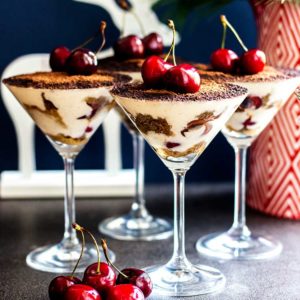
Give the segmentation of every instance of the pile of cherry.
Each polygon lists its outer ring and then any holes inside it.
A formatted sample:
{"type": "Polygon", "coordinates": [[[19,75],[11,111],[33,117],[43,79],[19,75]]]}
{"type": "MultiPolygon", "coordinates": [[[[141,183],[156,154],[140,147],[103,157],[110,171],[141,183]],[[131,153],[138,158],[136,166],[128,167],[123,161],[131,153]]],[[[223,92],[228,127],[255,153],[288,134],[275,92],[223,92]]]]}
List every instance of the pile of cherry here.
{"type": "Polygon", "coordinates": [[[199,73],[194,67],[189,64],[185,63],[177,65],[175,57],[175,26],[172,20],[168,20],[168,26],[173,30],[173,39],[172,44],[168,53],[164,60],[159,56],[155,55],[151,56],[144,61],[141,72],[144,83],[147,87],[154,88],[165,88],[172,91],[183,93],[195,93],[199,91],[201,82],[199,73]],[[173,64],[169,63],[168,59],[171,53],[173,57],[173,64]]]}
{"type": "MultiPolygon", "coordinates": [[[[104,34],[106,26],[106,22],[102,21],[100,26],[100,30],[96,34],[81,45],[72,50],[64,46],[60,46],[53,49],[50,55],[50,66],[53,71],[59,71],[66,72],[73,75],[77,74],[84,75],[90,75],[96,72],[98,67],[97,54],[101,51],[105,44],[105,36],[104,34]],[[96,53],[84,47],[98,36],[99,32],[102,34],[102,44],[96,53]]],[[[162,37],[158,34],[153,32],[149,34],[142,39],[135,35],[131,35],[124,37],[118,39],[114,45],[114,50],[116,59],[121,60],[140,58],[144,58],[153,55],[158,55],[162,53],[164,47],[162,37]]]]}
{"type": "Polygon", "coordinates": [[[98,245],[93,235],[86,229],[77,224],[73,224],[73,228],[81,233],[83,242],[82,243],[82,252],[71,276],[59,276],[54,278],[49,285],[49,296],[50,300],[135,300],[142,300],[148,297],[152,291],[152,283],[148,274],[141,269],[133,268],[126,268],[121,271],[111,262],[108,256],[107,246],[105,240],[101,240],[101,243],[107,262],[100,262],[100,257],[98,245]],[[92,264],[86,268],[82,280],[74,276],[77,266],[82,256],[85,244],[84,233],[87,233],[92,239],[98,252],[98,261],[92,264]],[[117,271],[118,275],[114,272],[117,271]]]}
{"type": "Polygon", "coordinates": [[[223,26],[223,36],[222,40],[221,47],[213,52],[211,56],[211,64],[213,69],[227,73],[230,73],[246,75],[255,74],[260,72],[263,70],[266,63],[266,57],[265,53],[261,50],[257,49],[248,49],[245,45],[236,31],[226,18],[225,15],[221,15],[220,19],[223,26]],[[227,27],[231,30],[240,44],[244,51],[244,53],[239,57],[235,52],[230,49],[225,49],[226,31],[227,27]]]}
{"type": "Polygon", "coordinates": [[[96,72],[98,64],[97,58],[96,54],[102,50],[106,42],[105,37],[106,22],[102,21],[100,24],[100,30],[94,36],[90,38],[81,45],[70,51],[66,46],[60,46],[53,49],[50,55],[50,66],[53,71],[59,71],[66,72],[73,75],[90,75],[96,72]],[[96,53],[84,47],[92,41],[97,37],[100,32],[102,36],[102,43],[96,53]]]}

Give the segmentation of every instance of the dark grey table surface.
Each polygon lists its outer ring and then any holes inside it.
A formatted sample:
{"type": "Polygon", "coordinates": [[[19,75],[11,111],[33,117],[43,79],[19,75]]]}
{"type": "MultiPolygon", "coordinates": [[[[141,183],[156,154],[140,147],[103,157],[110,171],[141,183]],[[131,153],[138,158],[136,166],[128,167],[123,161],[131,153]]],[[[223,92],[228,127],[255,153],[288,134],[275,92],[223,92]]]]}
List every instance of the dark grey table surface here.
{"type": "MultiPolygon", "coordinates": [[[[186,298],[184,299],[207,299],[215,300],[240,299],[244,300],[257,299],[289,299],[300,299],[300,224],[296,222],[269,217],[248,209],[248,224],[252,231],[271,235],[280,240],[284,246],[283,252],[278,258],[268,261],[232,262],[223,262],[210,260],[198,255],[195,250],[195,242],[200,236],[212,232],[226,229],[230,226],[232,218],[233,197],[232,189],[208,187],[187,186],[186,193],[186,242],[187,254],[191,261],[195,263],[209,264],[222,270],[228,279],[225,289],[218,294],[186,298]]],[[[26,266],[25,261],[26,253],[38,246],[59,241],[62,235],[63,225],[63,202],[58,200],[44,200],[36,200],[0,201],[0,300],[46,300],[48,283],[56,275],[35,271],[26,266]]],[[[120,267],[131,266],[143,267],[166,262],[170,257],[172,250],[172,240],[153,242],[126,242],[107,239],[111,248],[117,254],[117,263],[120,267]]],[[[125,199],[89,200],[77,200],[77,221],[97,234],[97,225],[103,219],[112,215],[116,215],[127,212],[131,202],[125,199]]],[[[148,207],[151,212],[164,217],[172,218],[173,207],[171,186],[148,187],[146,194],[148,207]]],[[[150,299],[156,300],[169,298],[157,296],[150,299]]]]}

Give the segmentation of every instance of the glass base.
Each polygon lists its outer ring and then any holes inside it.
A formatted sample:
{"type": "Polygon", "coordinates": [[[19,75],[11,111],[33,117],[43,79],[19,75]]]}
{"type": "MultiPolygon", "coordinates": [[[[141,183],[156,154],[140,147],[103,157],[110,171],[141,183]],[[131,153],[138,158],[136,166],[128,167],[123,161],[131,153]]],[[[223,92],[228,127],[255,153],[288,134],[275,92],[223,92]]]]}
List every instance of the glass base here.
{"type": "MultiPolygon", "coordinates": [[[[81,248],[81,244],[74,245],[70,247],[64,247],[61,243],[56,245],[50,245],[38,248],[34,250],[27,255],[26,260],[27,265],[34,269],[41,271],[55,273],[71,273],[80,255],[81,248]]],[[[87,243],[84,252],[83,256],[76,270],[76,273],[82,272],[91,264],[97,262],[97,253],[94,244],[87,243]]],[[[115,254],[110,250],[109,254],[112,261],[115,261],[115,254]]],[[[101,261],[106,259],[101,251],[101,261]]]]}
{"type": "Polygon", "coordinates": [[[233,235],[228,232],[224,233],[216,233],[207,235],[198,240],[196,244],[196,248],[199,253],[203,254],[212,258],[216,258],[220,259],[229,260],[233,259],[238,260],[251,260],[270,259],[280,254],[282,250],[282,246],[280,242],[274,240],[268,237],[257,236],[250,234],[247,236],[233,235]]]}
{"type": "Polygon", "coordinates": [[[134,218],[129,214],[122,216],[109,218],[100,223],[98,228],[100,232],[106,235],[115,239],[122,240],[138,240],[149,241],[167,239],[173,235],[173,227],[170,222],[166,221],[166,220],[149,216],[144,218],[134,218]]]}
{"type": "Polygon", "coordinates": [[[182,268],[173,268],[168,265],[162,266],[154,266],[146,268],[145,270],[150,276],[153,283],[153,291],[154,295],[179,296],[194,296],[217,292],[221,291],[224,288],[226,280],[223,274],[216,269],[207,266],[190,264],[186,267],[182,268]]]}

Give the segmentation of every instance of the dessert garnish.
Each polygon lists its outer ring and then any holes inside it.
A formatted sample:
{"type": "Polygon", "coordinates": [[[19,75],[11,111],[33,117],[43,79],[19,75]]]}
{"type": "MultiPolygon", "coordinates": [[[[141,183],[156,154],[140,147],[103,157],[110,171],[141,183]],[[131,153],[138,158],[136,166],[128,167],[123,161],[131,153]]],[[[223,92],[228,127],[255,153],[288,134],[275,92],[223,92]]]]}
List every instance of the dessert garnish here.
{"type": "Polygon", "coordinates": [[[223,34],[222,36],[221,47],[213,52],[211,55],[210,59],[212,67],[216,70],[221,71],[227,73],[231,73],[236,70],[237,63],[239,59],[237,54],[232,50],[230,49],[226,49],[225,46],[227,30],[227,23],[221,21],[223,28],[223,34]]]}
{"type": "Polygon", "coordinates": [[[50,55],[50,66],[53,71],[64,71],[70,74],[87,75],[91,75],[97,71],[97,59],[96,54],[102,50],[105,44],[105,34],[106,22],[102,21],[100,25],[99,32],[82,44],[71,51],[64,46],[57,47],[53,49],[50,55]],[[96,38],[100,31],[102,38],[102,42],[99,48],[95,53],[89,49],[83,48],[89,43],[95,38],[96,38]]]}
{"type": "MultiPolygon", "coordinates": [[[[121,288],[117,288],[117,291],[119,295],[120,291],[124,290],[124,292],[130,290],[129,285],[132,285],[139,288],[142,292],[143,296],[146,298],[151,294],[153,286],[149,275],[144,271],[140,269],[136,268],[126,268],[120,271],[111,261],[109,258],[108,253],[108,248],[105,240],[103,238],[101,241],[102,248],[107,261],[109,265],[113,267],[119,274],[116,281],[117,286],[119,285],[123,287],[121,288]]],[[[116,291],[112,291],[112,295],[116,294],[116,291]]],[[[135,298],[138,299],[145,299],[143,298],[135,298]]]]}
{"type": "MultiPolygon", "coordinates": [[[[66,292],[68,288],[74,285],[81,284],[82,282],[80,279],[74,276],[75,273],[78,265],[83,254],[85,242],[85,238],[83,232],[81,231],[82,246],[80,255],[78,260],[70,276],[58,276],[53,279],[50,283],[49,285],[48,292],[50,300],[62,300],[66,299],[65,296],[66,292]]],[[[96,297],[95,300],[97,299],[96,297]]]]}
{"type": "Polygon", "coordinates": [[[168,53],[164,59],[158,56],[151,56],[144,61],[141,72],[145,85],[149,87],[161,87],[163,86],[172,91],[186,93],[195,93],[199,91],[201,82],[199,73],[197,71],[194,67],[188,64],[176,64],[175,49],[175,26],[173,21],[169,19],[168,26],[173,30],[173,37],[172,44],[168,53]],[[168,63],[167,61],[172,52],[173,64],[168,63]]]}
{"type": "Polygon", "coordinates": [[[107,298],[109,300],[144,300],[145,298],[142,292],[139,288],[134,285],[130,284],[120,284],[115,286],[110,289],[107,298]]]}
{"type": "Polygon", "coordinates": [[[72,225],[75,230],[80,232],[82,241],[82,246],[80,255],[71,276],[59,276],[54,278],[49,285],[49,296],[50,300],[118,300],[122,299],[127,300],[143,300],[151,294],[152,290],[152,283],[148,274],[142,270],[135,268],[127,268],[121,271],[111,261],[108,254],[108,247],[105,240],[101,239],[101,243],[105,257],[108,262],[100,262],[100,251],[96,240],[90,231],[76,223],[72,224],[72,225]],[[85,234],[88,234],[92,239],[97,251],[98,261],[92,264],[86,268],[82,281],[78,278],[73,276],[83,255],[85,246],[85,234]],[[114,270],[118,272],[118,278],[117,276],[114,270]]]}
{"type": "Polygon", "coordinates": [[[94,288],[101,296],[105,296],[109,288],[115,285],[116,281],[116,275],[114,271],[110,265],[105,262],[100,262],[100,253],[98,245],[95,238],[90,231],[81,226],[77,224],[73,224],[73,228],[78,231],[86,233],[90,236],[96,248],[98,258],[98,262],[94,263],[87,267],[84,273],[83,279],[83,283],[94,288]]]}
{"type": "Polygon", "coordinates": [[[145,38],[140,38],[136,35],[130,35],[119,38],[114,45],[114,49],[115,57],[121,60],[140,58],[143,58],[150,55],[158,55],[162,53],[164,48],[162,36],[157,33],[153,32],[145,36],[145,31],[139,17],[135,12],[129,2],[125,0],[118,0],[117,3],[126,13],[130,13],[134,16],[138,23],[145,38]]]}
{"type": "Polygon", "coordinates": [[[67,289],[64,299],[65,300],[101,300],[103,299],[95,289],[90,286],[83,284],[76,284],[78,285],[74,285],[67,289]]]}
{"type": "Polygon", "coordinates": [[[263,70],[266,63],[266,55],[262,50],[258,49],[248,49],[243,42],[237,32],[227,19],[225,15],[221,15],[220,18],[223,28],[223,35],[222,39],[221,48],[213,52],[211,56],[211,64],[214,69],[227,73],[239,72],[242,74],[255,74],[260,72],[263,70]],[[245,52],[239,57],[238,57],[236,53],[229,49],[225,49],[225,43],[226,37],[227,27],[231,30],[234,35],[245,52]]]}
{"type": "Polygon", "coordinates": [[[142,41],[138,36],[134,35],[128,35],[117,40],[113,47],[115,55],[118,59],[123,60],[134,58],[140,58],[144,57],[144,46],[142,41]]]}

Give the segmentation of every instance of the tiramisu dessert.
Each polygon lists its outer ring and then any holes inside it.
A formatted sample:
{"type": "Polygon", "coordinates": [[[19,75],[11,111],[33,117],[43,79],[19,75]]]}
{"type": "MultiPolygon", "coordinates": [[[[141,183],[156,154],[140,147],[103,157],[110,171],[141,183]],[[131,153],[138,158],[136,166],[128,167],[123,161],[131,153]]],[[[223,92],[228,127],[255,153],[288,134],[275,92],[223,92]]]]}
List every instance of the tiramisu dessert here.
{"type": "Polygon", "coordinates": [[[222,131],[235,152],[235,203],[233,224],[227,232],[213,233],[200,238],[196,244],[196,248],[199,252],[208,256],[220,259],[254,260],[271,258],[281,253],[282,247],[279,242],[269,237],[252,234],[246,224],[246,184],[247,150],[257,136],[263,131],[300,83],[300,71],[275,68],[266,65],[266,55],[261,49],[252,49],[248,50],[235,30],[224,15],[220,17],[223,27],[223,40],[220,49],[215,50],[211,56],[211,67],[197,65],[202,78],[209,78],[221,83],[233,83],[248,89],[249,94],[225,125],[222,131]],[[231,30],[245,51],[239,58],[232,50],[225,48],[226,28],[231,30]]]}
{"type": "MultiPolygon", "coordinates": [[[[159,295],[176,296],[192,296],[214,292],[223,288],[225,280],[223,275],[216,269],[191,264],[186,257],[184,241],[184,178],[185,174],[230,117],[247,95],[247,89],[239,86],[228,84],[218,84],[210,80],[201,80],[200,75],[194,67],[188,64],[176,64],[173,42],[171,47],[174,59],[173,64],[168,63],[157,56],[152,56],[146,59],[142,67],[143,83],[127,84],[113,88],[112,94],[117,102],[135,125],[149,144],[173,174],[174,180],[174,249],[172,258],[164,266],[154,266],[146,269],[151,278],[154,288],[153,292],[159,295]]],[[[176,34],[173,22],[169,21],[169,25],[176,34]]]]}
{"type": "Polygon", "coordinates": [[[220,130],[236,109],[247,94],[247,90],[238,86],[227,84],[218,84],[211,80],[202,80],[200,92],[185,94],[173,92],[175,91],[151,89],[142,84],[130,85],[125,85],[114,89],[112,93],[117,101],[137,127],[154,150],[162,159],[169,166],[179,163],[185,163],[189,165],[197,157],[203,152],[206,147],[220,130]]]}
{"type": "Polygon", "coordinates": [[[264,129],[268,125],[279,110],[285,103],[300,83],[300,71],[276,68],[269,66],[265,66],[263,71],[255,74],[245,75],[237,75],[216,71],[208,66],[202,65],[197,65],[202,78],[209,78],[221,83],[235,83],[248,89],[249,93],[248,97],[246,98],[226,124],[222,131],[230,142],[234,139],[234,143],[237,143],[250,145],[253,141],[264,129]]]}
{"type": "Polygon", "coordinates": [[[78,75],[71,75],[61,72],[37,72],[37,73],[14,76],[3,81],[6,85],[19,101],[45,135],[56,145],[64,144],[73,146],[71,151],[79,151],[87,142],[102,122],[110,109],[113,105],[113,100],[109,92],[115,82],[124,80],[128,82],[131,78],[118,74],[96,73],[88,76],[78,75]]]}
{"type": "MultiPolygon", "coordinates": [[[[59,244],[46,246],[36,249],[29,254],[26,259],[27,264],[33,268],[44,271],[56,273],[71,272],[79,256],[84,258],[80,261],[78,271],[83,271],[88,263],[94,262],[97,258],[97,253],[92,244],[85,244],[85,250],[83,254],[76,233],[72,226],[75,221],[75,203],[73,181],[74,162],[76,157],[102,122],[105,116],[112,106],[113,100],[110,91],[116,83],[128,82],[132,79],[125,75],[104,73],[98,70],[96,54],[89,49],[78,47],[71,51],[62,45],[51,52],[50,59],[51,72],[39,72],[15,76],[2,80],[32,118],[63,159],[65,168],[65,230],[63,239],[59,244]]],[[[105,43],[104,31],[106,26],[106,22],[101,22],[100,29],[103,40],[99,52],[105,43]]]]}
{"type": "MultiPolygon", "coordinates": [[[[99,225],[100,232],[115,239],[128,240],[146,240],[148,241],[166,239],[172,235],[173,231],[172,225],[167,220],[151,215],[146,206],[146,201],[144,197],[144,140],[135,126],[127,116],[119,105],[115,105],[115,110],[120,117],[123,124],[131,134],[133,141],[133,163],[136,181],[134,199],[130,211],[126,214],[119,216],[111,217],[102,221],[99,225]]],[[[152,32],[143,38],[133,35],[125,36],[118,39],[114,46],[114,55],[97,61],[100,69],[105,71],[128,75],[132,78],[132,82],[142,82],[141,70],[144,62],[147,57],[160,55],[162,62],[163,60],[162,52],[164,47],[162,38],[157,32],[152,32]]],[[[170,63],[172,59],[170,54],[166,58],[170,63]]]]}

